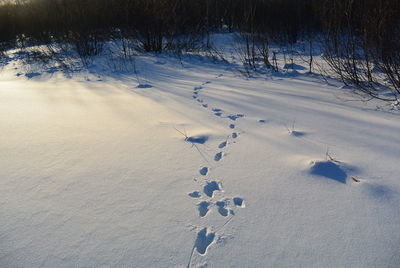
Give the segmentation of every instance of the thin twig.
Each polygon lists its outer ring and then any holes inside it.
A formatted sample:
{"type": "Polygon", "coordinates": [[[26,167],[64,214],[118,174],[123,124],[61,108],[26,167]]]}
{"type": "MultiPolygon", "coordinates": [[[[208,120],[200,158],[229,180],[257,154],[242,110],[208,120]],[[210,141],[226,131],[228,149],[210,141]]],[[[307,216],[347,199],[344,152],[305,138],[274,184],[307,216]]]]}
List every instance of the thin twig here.
{"type": "Polygon", "coordinates": [[[187,141],[191,143],[193,148],[194,146],[199,153],[202,158],[203,158],[209,165],[210,163],[207,159],[203,153],[195,143],[188,140],[189,138],[186,133],[186,130],[184,130],[184,132],[181,131],[174,127],[174,129],[185,137],[185,141],[187,141]]]}

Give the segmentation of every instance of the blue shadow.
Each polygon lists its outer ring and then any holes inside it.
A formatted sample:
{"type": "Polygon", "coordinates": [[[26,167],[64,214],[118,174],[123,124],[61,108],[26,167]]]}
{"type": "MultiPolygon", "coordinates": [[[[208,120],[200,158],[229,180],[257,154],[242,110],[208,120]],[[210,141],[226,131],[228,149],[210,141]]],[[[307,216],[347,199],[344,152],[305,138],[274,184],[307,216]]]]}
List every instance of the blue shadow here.
{"type": "Polygon", "coordinates": [[[325,161],[321,162],[316,162],[312,167],[310,171],[311,174],[335,180],[341,183],[346,183],[347,175],[345,171],[337,164],[331,161],[325,161]]]}
{"type": "Polygon", "coordinates": [[[186,138],[185,141],[192,143],[204,144],[208,139],[208,136],[202,135],[200,136],[194,136],[186,138]]]}

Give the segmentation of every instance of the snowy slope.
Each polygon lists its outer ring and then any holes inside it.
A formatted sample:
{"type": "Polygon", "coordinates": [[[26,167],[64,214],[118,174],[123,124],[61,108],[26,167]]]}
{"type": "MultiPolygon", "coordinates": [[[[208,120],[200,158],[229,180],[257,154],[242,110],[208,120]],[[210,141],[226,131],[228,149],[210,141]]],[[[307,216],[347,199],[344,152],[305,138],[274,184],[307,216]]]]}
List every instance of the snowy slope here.
{"type": "Polygon", "coordinates": [[[17,61],[11,61],[0,74],[0,267],[398,267],[400,263],[400,121],[399,114],[376,110],[374,102],[364,103],[352,101],[355,97],[333,85],[326,85],[313,75],[262,76],[245,79],[229,64],[216,63],[197,57],[190,57],[181,64],[175,58],[166,56],[141,56],[138,65],[139,74],[148,86],[140,88],[134,76],[128,74],[106,75],[106,70],[65,78],[58,72],[26,77],[17,61]]]}

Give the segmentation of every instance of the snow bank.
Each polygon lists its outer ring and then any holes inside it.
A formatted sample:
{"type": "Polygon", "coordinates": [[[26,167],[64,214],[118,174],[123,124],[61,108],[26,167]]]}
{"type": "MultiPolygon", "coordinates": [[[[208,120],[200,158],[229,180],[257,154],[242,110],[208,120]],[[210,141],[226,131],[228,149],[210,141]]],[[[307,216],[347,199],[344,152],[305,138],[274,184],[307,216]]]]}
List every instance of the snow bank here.
{"type": "Polygon", "coordinates": [[[83,73],[68,79],[58,73],[35,75],[15,75],[24,72],[16,62],[7,64],[0,77],[0,266],[9,267],[393,267],[399,266],[400,216],[400,185],[398,160],[400,156],[399,115],[376,110],[373,103],[349,102],[349,93],[324,83],[310,75],[244,79],[227,64],[215,64],[194,58],[181,64],[169,57],[141,56],[137,66],[145,82],[139,83],[130,75],[112,76],[83,73]]]}

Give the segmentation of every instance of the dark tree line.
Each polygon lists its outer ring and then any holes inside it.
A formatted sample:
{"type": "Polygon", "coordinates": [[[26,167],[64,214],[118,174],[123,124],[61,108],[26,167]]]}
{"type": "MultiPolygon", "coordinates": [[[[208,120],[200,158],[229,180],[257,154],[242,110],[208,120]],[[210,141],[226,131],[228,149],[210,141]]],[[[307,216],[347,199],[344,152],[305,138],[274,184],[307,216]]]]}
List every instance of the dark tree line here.
{"type": "Polygon", "coordinates": [[[324,57],[329,65],[340,77],[347,84],[354,85],[372,97],[390,100],[398,100],[400,93],[400,1],[394,0],[359,0],[335,1],[325,0],[324,7],[321,8],[323,31],[323,37],[324,57]],[[382,97],[376,84],[383,78],[386,82],[393,94],[382,97]]]}
{"type": "Polygon", "coordinates": [[[279,41],[295,43],[305,31],[319,29],[320,19],[317,12],[318,1],[308,0],[112,0],[31,0],[29,1],[3,2],[0,6],[0,39],[2,43],[12,45],[14,41],[25,42],[31,44],[53,42],[73,42],[84,41],[89,43],[104,40],[109,40],[122,35],[131,37],[140,40],[143,49],[147,51],[160,51],[174,47],[177,41],[194,35],[203,36],[225,27],[230,31],[239,31],[268,35],[279,41]]]}
{"type": "Polygon", "coordinates": [[[54,53],[63,45],[68,45],[83,57],[100,54],[105,41],[124,40],[123,49],[131,48],[149,52],[170,51],[203,47],[209,47],[209,34],[223,29],[240,33],[241,40],[246,45],[242,48],[243,62],[249,66],[254,66],[257,58],[261,56],[265,65],[275,69],[274,56],[269,49],[271,43],[292,46],[300,41],[308,45],[310,72],[312,69],[314,44],[318,44],[323,50],[323,55],[331,70],[335,73],[347,84],[354,85],[372,97],[379,97],[378,81],[385,80],[393,95],[384,98],[394,100],[400,95],[400,0],[394,0],[111,0],[48,0],[0,1],[0,52],[10,48],[34,45],[46,45],[51,48],[57,46],[54,53]]]}

